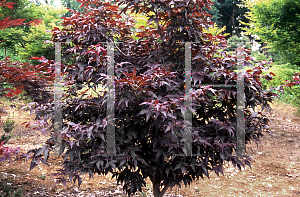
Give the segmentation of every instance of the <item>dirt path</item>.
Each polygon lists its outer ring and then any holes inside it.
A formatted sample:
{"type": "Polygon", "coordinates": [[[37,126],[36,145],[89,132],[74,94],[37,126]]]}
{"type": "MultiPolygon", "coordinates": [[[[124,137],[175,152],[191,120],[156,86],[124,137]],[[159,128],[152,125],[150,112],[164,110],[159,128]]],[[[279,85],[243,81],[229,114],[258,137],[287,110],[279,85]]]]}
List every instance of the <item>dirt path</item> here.
{"type": "MultiPolygon", "coordinates": [[[[190,187],[178,189],[177,187],[169,190],[165,196],[229,196],[296,196],[300,196],[300,120],[294,116],[295,110],[288,106],[284,105],[273,106],[274,112],[271,117],[272,122],[271,127],[274,136],[267,134],[263,137],[261,143],[257,149],[254,143],[249,146],[254,150],[252,168],[247,167],[241,171],[234,169],[231,164],[226,164],[224,175],[219,177],[215,174],[211,173],[210,179],[205,178],[201,180],[194,182],[190,187]]],[[[95,175],[95,179],[88,180],[87,177],[80,188],[68,182],[66,189],[61,185],[54,185],[53,177],[47,176],[59,168],[62,159],[53,157],[49,159],[50,166],[41,165],[29,172],[29,163],[16,163],[14,164],[2,163],[0,169],[0,195],[7,196],[9,192],[15,196],[98,196],[127,196],[121,191],[121,186],[117,186],[116,181],[111,179],[109,174],[105,177],[95,175]]],[[[18,146],[25,150],[38,146],[47,138],[38,132],[27,130],[24,131],[24,127],[19,127],[15,133],[17,137],[10,140],[7,145],[12,146],[18,146]]],[[[137,193],[136,196],[151,196],[151,186],[149,180],[144,193],[137,193]]],[[[27,117],[28,115],[20,113],[17,117],[27,117]]]]}

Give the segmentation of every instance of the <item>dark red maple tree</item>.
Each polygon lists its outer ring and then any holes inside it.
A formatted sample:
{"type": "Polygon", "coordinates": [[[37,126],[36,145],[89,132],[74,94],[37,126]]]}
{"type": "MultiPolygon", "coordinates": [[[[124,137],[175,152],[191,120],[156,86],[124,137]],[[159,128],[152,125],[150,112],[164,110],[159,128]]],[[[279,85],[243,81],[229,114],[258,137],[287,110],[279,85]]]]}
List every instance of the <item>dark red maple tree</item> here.
{"type": "MultiPolygon", "coordinates": [[[[76,85],[67,88],[62,108],[63,115],[61,136],[63,140],[61,145],[60,154],[64,154],[63,168],[56,173],[58,182],[66,185],[67,181],[82,183],[81,175],[87,173],[92,177],[94,173],[103,174],[111,172],[118,182],[124,184],[123,188],[129,195],[142,190],[146,178],[150,178],[153,185],[153,193],[155,197],[162,197],[167,189],[184,183],[187,187],[193,180],[209,176],[209,172],[222,173],[224,161],[229,161],[240,169],[246,165],[250,166],[251,158],[247,156],[236,156],[232,154],[236,148],[237,140],[237,132],[236,105],[237,93],[234,86],[237,82],[236,63],[237,57],[226,52],[227,42],[223,36],[214,36],[202,30],[214,24],[208,20],[209,15],[203,11],[203,7],[210,8],[212,2],[208,0],[180,1],[162,0],[116,0],[114,6],[108,2],[93,0],[80,0],[87,11],[81,13],[76,11],[62,21],[63,29],[54,28],[53,33],[53,42],[71,41],[63,49],[63,59],[71,62],[66,68],[66,80],[76,85]],[[115,101],[114,122],[109,122],[107,115],[109,92],[88,98],[81,94],[79,85],[88,84],[91,90],[98,85],[109,86],[107,47],[109,42],[114,42],[114,61],[115,101]],[[192,82],[194,86],[189,92],[193,102],[190,108],[184,109],[185,95],[185,57],[184,42],[192,42],[192,82]],[[130,12],[143,13],[149,18],[149,27],[142,27],[137,33],[138,40],[134,40],[131,26],[134,22],[126,13],[130,12]],[[108,155],[107,127],[115,127],[115,149],[117,156],[108,155]],[[195,155],[187,156],[184,133],[187,128],[192,136],[192,151],[195,155]],[[192,111],[192,127],[185,125],[184,115],[186,110],[192,111]],[[232,88],[204,86],[201,84],[232,84],[232,88]],[[123,9],[118,8],[122,5],[123,9]]],[[[268,108],[275,94],[263,90],[261,80],[264,67],[262,63],[254,64],[245,50],[245,63],[253,66],[245,74],[245,137],[246,143],[259,139],[263,132],[268,132],[268,118],[263,109],[268,108]],[[251,109],[260,104],[263,110],[255,112],[251,109]]],[[[54,119],[53,103],[49,102],[32,109],[38,112],[37,116],[45,121],[54,119]]],[[[40,161],[46,162],[52,142],[38,149],[30,152],[35,155],[30,167],[34,168],[40,161]]]]}
{"type": "MultiPolygon", "coordinates": [[[[0,21],[0,29],[5,29],[9,27],[18,26],[23,24],[25,19],[19,19],[11,20],[11,17],[6,17],[5,19],[1,20],[0,21]]],[[[13,5],[17,3],[13,2],[5,2],[5,0],[1,1],[3,2],[0,2],[0,6],[2,7],[6,7],[10,9],[13,9],[13,5]]],[[[0,16],[2,16],[1,14],[0,16]]]]}
{"type": "MultiPolygon", "coordinates": [[[[146,178],[150,179],[153,185],[153,193],[155,197],[162,197],[168,188],[183,184],[188,185],[194,180],[208,176],[210,171],[223,174],[223,162],[229,161],[240,169],[246,165],[250,166],[251,158],[247,156],[239,156],[231,154],[236,150],[237,138],[236,102],[237,92],[234,86],[237,82],[236,63],[237,57],[226,52],[227,42],[223,36],[214,36],[202,30],[212,25],[208,19],[209,15],[203,11],[203,7],[210,8],[212,2],[208,0],[180,1],[162,0],[116,0],[115,6],[107,2],[93,0],[80,0],[87,9],[82,13],[73,11],[70,17],[63,18],[63,29],[55,28],[53,32],[53,42],[71,41],[63,49],[63,60],[70,61],[66,67],[66,82],[74,85],[67,87],[62,105],[62,129],[60,134],[63,139],[60,150],[65,159],[62,168],[56,173],[58,182],[66,185],[66,181],[82,183],[81,175],[88,173],[92,178],[94,173],[103,174],[112,173],[119,183],[123,183],[123,188],[129,195],[142,190],[146,178]],[[80,94],[80,85],[87,84],[92,91],[96,85],[108,86],[110,77],[107,70],[108,54],[107,48],[109,42],[114,42],[114,67],[115,95],[114,122],[109,122],[107,114],[109,108],[108,99],[110,93],[106,90],[103,94],[87,98],[80,94]],[[185,110],[185,55],[184,42],[192,42],[192,87],[189,91],[192,101],[192,106],[185,110]],[[144,13],[154,25],[139,30],[135,41],[131,26],[133,20],[125,14],[129,12],[144,13]],[[115,155],[108,154],[108,127],[115,127],[115,155]],[[188,157],[184,136],[185,128],[191,134],[193,155],[188,157]],[[231,84],[233,87],[221,87],[202,86],[202,84],[231,84]],[[192,122],[186,122],[184,117],[187,110],[192,111],[192,122]],[[123,9],[118,8],[122,5],[123,9]]],[[[263,109],[268,107],[275,94],[263,90],[261,82],[264,65],[259,63],[255,65],[245,50],[245,63],[254,65],[245,72],[245,137],[246,143],[259,139],[264,132],[269,132],[268,119],[263,109]],[[256,112],[252,110],[258,105],[262,106],[262,110],[256,112]]],[[[46,123],[50,119],[53,123],[55,111],[53,100],[49,99],[45,102],[39,101],[32,109],[41,123],[46,123]]],[[[33,168],[41,161],[46,162],[54,141],[52,137],[43,147],[28,152],[34,156],[29,168],[33,168]]]]}

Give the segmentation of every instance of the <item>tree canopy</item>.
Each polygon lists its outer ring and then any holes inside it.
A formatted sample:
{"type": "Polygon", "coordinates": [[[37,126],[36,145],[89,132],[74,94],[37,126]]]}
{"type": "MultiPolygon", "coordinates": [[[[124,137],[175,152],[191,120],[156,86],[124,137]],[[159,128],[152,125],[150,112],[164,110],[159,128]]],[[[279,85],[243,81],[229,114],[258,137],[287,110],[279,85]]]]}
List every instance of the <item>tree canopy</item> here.
{"type": "Polygon", "coordinates": [[[47,43],[43,43],[47,40],[51,40],[51,31],[55,26],[59,26],[61,20],[60,16],[68,11],[62,7],[55,7],[48,5],[42,5],[38,6],[25,0],[24,2],[20,0],[21,7],[18,11],[16,15],[14,15],[13,11],[9,11],[2,9],[3,17],[12,15],[14,16],[13,20],[21,20],[19,19],[14,19],[22,16],[24,23],[20,25],[0,30],[0,38],[2,41],[0,47],[5,51],[2,55],[3,60],[7,56],[11,56],[14,61],[18,60],[24,62],[29,62],[28,58],[36,56],[44,56],[49,59],[54,59],[54,54],[53,45],[47,43]],[[25,22],[29,20],[24,18],[30,15],[30,18],[34,21],[25,22]],[[22,7],[24,4],[28,5],[22,7]]]}
{"type": "Polygon", "coordinates": [[[246,17],[251,21],[249,23],[245,23],[248,27],[243,29],[249,34],[256,35],[264,42],[267,42],[271,50],[274,51],[282,56],[284,62],[286,62],[300,66],[300,2],[297,0],[257,0],[253,1],[245,0],[245,4],[250,10],[246,17]]]}
{"type": "Polygon", "coordinates": [[[54,59],[54,44],[50,42],[46,42],[51,40],[52,33],[51,30],[55,27],[59,27],[62,20],[60,16],[67,12],[67,9],[63,7],[57,7],[46,5],[42,5],[36,8],[42,13],[41,19],[41,23],[37,25],[32,25],[27,32],[23,32],[23,36],[20,37],[24,43],[23,48],[20,44],[16,45],[16,50],[20,58],[24,61],[34,63],[32,62],[38,63],[35,61],[29,61],[28,58],[35,57],[39,57],[43,56],[49,59],[54,59]]]}
{"type": "MultiPolygon", "coordinates": [[[[81,3],[79,1],[75,0],[61,0],[61,3],[64,7],[69,8],[73,10],[82,11],[84,11],[84,8],[79,6],[81,6],[81,3]]],[[[65,17],[69,16],[72,14],[69,12],[67,13],[66,13],[62,16],[65,17]]]]}
{"type": "Polygon", "coordinates": [[[221,27],[226,26],[226,30],[225,32],[230,34],[231,36],[236,35],[236,36],[240,36],[241,30],[240,28],[244,26],[239,21],[248,22],[248,20],[245,16],[245,15],[248,10],[245,6],[240,6],[243,4],[242,0],[212,0],[213,4],[211,9],[204,9],[212,16],[211,19],[213,22],[217,23],[219,27],[221,27]]]}

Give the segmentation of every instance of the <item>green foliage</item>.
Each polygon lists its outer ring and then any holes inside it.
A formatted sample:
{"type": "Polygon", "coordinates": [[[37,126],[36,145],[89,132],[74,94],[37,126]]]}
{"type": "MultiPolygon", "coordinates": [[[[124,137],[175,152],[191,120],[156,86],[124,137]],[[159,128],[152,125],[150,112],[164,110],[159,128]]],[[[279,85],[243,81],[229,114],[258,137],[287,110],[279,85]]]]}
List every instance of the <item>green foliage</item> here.
{"type": "Polygon", "coordinates": [[[265,89],[269,89],[271,86],[276,87],[282,85],[286,83],[285,80],[290,80],[294,74],[298,70],[293,69],[291,65],[289,64],[280,65],[278,64],[274,64],[269,68],[268,73],[272,72],[277,76],[274,76],[272,80],[269,83],[267,80],[263,79],[262,78],[263,86],[265,89]]]}
{"type": "Polygon", "coordinates": [[[4,141],[8,142],[7,141],[12,137],[12,132],[15,127],[15,121],[13,120],[8,116],[5,122],[5,123],[2,124],[2,126],[4,133],[1,137],[0,139],[0,143],[4,141]]]}
{"type": "Polygon", "coordinates": [[[19,60],[15,58],[16,53],[17,54],[15,45],[16,46],[19,43],[21,47],[24,46],[24,42],[22,38],[22,37],[24,34],[24,28],[22,27],[10,27],[12,28],[7,28],[3,30],[0,30],[0,38],[2,41],[0,44],[0,46],[3,50],[3,57],[4,59],[7,55],[8,56],[14,57],[14,60],[19,60]]]}
{"type": "Polygon", "coordinates": [[[300,85],[296,85],[291,87],[286,87],[285,90],[285,94],[281,96],[283,97],[281,98],[285,103],[290,104],[298,108],[300,108],[300,85]]]}
{"type": "MultiPolygon", "coordinates": [[[[34,4],[29,4],[34,10],[32,9],[26,10],[25,8],[24,11],[30,12],[31,15],[30,20],[34,15],[35,19],[42,19],[42,23],[37,25],[13,27],[0,30],[0,38],[2,41],[0,46],[4,50],[0,54],[2,59],[6,56],[11,56],[13,61],[28,62],[28,58],[35,56],[44,56],[49,59],[54,59],[54,53],[53,44],[48,43],[44,43],[45,40],[51,40],[51,30],[56,26],[60,25],[61,20],[60,16],[68,11],[67,9],[62,7],[55,7],[48,5],[37,6],[34,4]]],[[[19,16],[24,18],[28,16],[25,14],[19,16]]],[[[30,60],[31,63],[36,63],[36,60],[30,60]]]]}
{"type": "Polygon", "coordinates": [[[38,7],[33,3],[27,0],[6,0],[6,2],[13,2],[17,4],[14,4],[13,9],[10,9],[6,7],[0,7],[0,12],[2,16],[1,15],[0,19],[4,19],[6,17],[11,17],[11,19],[25,19],[24,23],[25,22],[26,23],[35,19],[36,19],[40,18],[42,13],[37,9],[38,7]]]}
{"type": "Polygon", "coordinates": [[[252,56],[258,61],[269,61],[272,57],[268,55],[266,55],[263,53],[262,53],[258,50],[254,51],[251,51],[251,56],[252,56]]]}
{"type": "MultiPolygon", "coordinates": [[[[51,35],[52,37],[51,30],[60,24],[61,20],[59,16],[68,11],[62,7],[57,8],[49,5],[45,5],[38,8],[44,12],[41,24],[30,27],[29,32],[25,34],[22,38],[26,43],[24,47],[18,47],[17,50],[19,55],[24,61],[28,61],[28,58],[35,56],[38,57],[43,56],[49,59],[54,59],[54,48],[53,50],[54,45],[51,43],[45,43],[46,40],[51,40],[51,35]]],[[[31,60],[30,63],[36,63],[36,60],[31,60]]]]}
{"type": "Polygon", "coordinates": [[[19,188],[15,191],[14,196],[17,197],[21,197],[23,194],[23,189],[21,188],[19,188]]]}
{"type": "MultiPolygon", "coordinates": [[[[262,79],[263,88],[265,89],[269,89],[271,87],[277,87],[286,84],[286,80],[291,80],[292,76],[294,76],[294,72],[295,73],[300,71],[296,69],[294,65],[286,64],[283,65],[273,64],[268,71],[268,73],[271,72],[275,74],[275,75],[271,81],[267,81],[266,79],[262,79]]],[[[286,103],[291,104],[299,108],[300,104],[300,85],[296,85],[291,87],[292,88],[285,86],[284,88],[283,86],[284,94],[276,90],[274,90],[274,92],[280,95],[279,101],[280,100],[286,103]]]]}
{"type": "MultiPolygon", "coordinates": [[[[80,8],[81,4],[81,3],[75,0],[61,0],[61,3],[64,7],[69,8],[73,10],[76,10],[80,12],[84,11],[84,8],[80,8]]],[[[63,16],[64,17],[69,17],[71,14],[71,12],[66,12],[68,13],[64,13],[63,16]]]]}
{"type": "Polygon", "coordinates": [[[3,124],[3,129],[6,133],[10,133],[14,128],[15,126],[14,125],[15,121],[10,119],[9,116],[8,116],[6,121],[4,125],[3,124]]]}
{"type": "Polygon", "coordinates": [[[224,25],[221,21],[222,14],[221,16],[220,11],[217,7],[218,4],[219,6],[219,4],[216,0],[212,0],[214,3],[215,4],[211,6],[211,9],[204,8],[205,11],[211,15],[211,21],[215,22],[218,26],[220,26],[224,25]]]}
{"type": "Polygon", "coordinates": [[[147,25],[148,17],[142,14],[134,14],[133,12],[132,17],[133,15],[135,22],[136,20],[136,24],[133,26],[136,28],[141,28],[139,27],[144,26],[146,27],[147,25]]]}
{"type": "MultiPolygon", "coordinates": [[[[27,0],[8,0],[5,2],[15,2],[14,9],[10,9],[6,7],[1,7],[0,10],[0,20],[5,19],[3,18],[10,17],[12,20],[17,19],[25,19],[24,23],[27,23],[36,19],[42,18],[41,17],[43,13],[38,10],[36,5],[32,3],[27,0]]],[[[21,47],[24,47],[24,42],[22,38],[23,35],[29,30],[29,26],[27,25],[23,25],[21,26],[11,27],[0,31],[1,48],[6,51],[11,53],[6,54],[11,56],[15,56],[16,52],[16,44],[20,44],[21,47]]]]}
{"type": "Polygon", "coordinates": [[[46,27],[53,27],[59,25],[60,25],[61,21],[62,20],[60,16],[68,12],[68,10],[64,7],[61,6],[57,7],[52,6],[48,5],[42,5],[44,6],[40,6],[39,8],[43,14],[42,17],[43,22],[44,22],[46,27]]]}
{"type": "Polygon", "coordinates": [[[22,36],[22,39],[27,42],[24,47],[20,47],[17,49],[18,53],[22,59],[27,61],[27,59],[33,56],[37,56],[38,57],[43,56],[49,59],[53,59],[54,55],[53,44],[49,43],[44,43],[45,40],[50,40],[51,38],[51,33],[46,31],[48,29],[45,25],[45,23],[35,26],[30,27],[30,32],[24,36],[22,36]]]}
{"type": "MultiPolygon", "coordinates": [[[[154,27],[155,27],[155,25],[153,21],[152,22],[148,22],[149,17],[142,13],[141,14],[137,13],[131,13],[130,16],[133,17],[134,22],[134,27],[131,29],[134,34],[133,38],[136,40],[141,39],[138,36],[139,32],[144,30],[145,28],[154,27]]],[[[150,12],[149,15],[151,15],[154,13],[150,12]]]]}
{"type": "MultiPolygon", "coordinates": [[[[214,26],[210,26],[207,31],[205,28],[203,31],[205,33],[209,33],[213,35],[211,36],[215,36],[220,35],[226,30],[226,26],[222,27],[223,28],[218,27],[218,26],[215,22],[215,24],[212,25],[214,26]]],[[[224,33],[226,34],[222,34],[225,36],[229,35],[229,33],[224,33]]]]}
{"type": "Polygon", "coordinates": [[[228,51],[235,51],[237,48],[239,44],[240,43],[244,45],[245,45],[246,50],[247,49],[251,49],[250,39],[246,36],[240,37],[233,35],[235,36],[230,37],[228,40],[228,45],[231,47],[228,47],[228,51]]]}
{"type": "Polygon", "coordinates": [[[249,34],[253,34],[258,35],[262,42],[267,42],[269,46],[271,51],[274,51],[282,56],[284,62],[294,64],[300,66],[300,16],[299,12],[300,8],[300,2],[297,0],[257,0],[253,1],[245,0],[246,5],[250,10],[246,17],[251,21],[248,23],[243,23],[249,27],[243,29],[249,34]]]}
{"type": "Polygon", "coordinates": [[[248,23],[248,19],[244,16],[245,14],[248,10],[247,8],[243,6],[238,6],[243,3],[242,2],[241,0],[213,0],[211,1],[215,3],[214,4],[210,10],[206,9],[203,9],[207,12],[212,16],[211,19],[212,21],[217,23],[220,27],[226,26],[226,33],[230,33],[232,35],[240,35],[241,32],[239,28],[242,25],[238,23],[241,20],[248,23]]]}
{"type": "Polygon", "coordinates": [[[19,197],[23,196],[23,188],[19,188],[15,191],[13,191],[12,187],[5,182],[4,181],[4,185],[1,184],[0,187],[0,197],[19,197]]]}

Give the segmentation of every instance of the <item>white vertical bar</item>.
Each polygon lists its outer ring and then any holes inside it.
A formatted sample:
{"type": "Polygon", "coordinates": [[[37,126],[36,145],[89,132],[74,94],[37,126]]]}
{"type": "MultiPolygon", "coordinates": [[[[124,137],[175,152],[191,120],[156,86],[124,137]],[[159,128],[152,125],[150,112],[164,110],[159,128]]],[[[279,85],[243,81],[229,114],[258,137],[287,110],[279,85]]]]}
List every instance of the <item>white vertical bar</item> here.
{"type": "Polygon", "coordinates": [[[237,122],[237,156],[241,156],[245,155],[245,129],[244,110],[245,106],[244,81],[244,68],[243,70],[244,64],[244,48],[240,46],[237,50],[237,106],[236,110],[237,122]]]}
{"type": "Polygon", "coordinates": [[[114,43],[110,41],[107,45],[107,56],[108,60],[107,65],[107,78],[108,76],[107,83],[107,90],[108,94],[107,103],[107,154],[110,156],[116,156],[115,143],[115,128],[114,107],[115,97],[114,70],[114,43]]]}
{"type": "Polygon", "coordinates": [[[192,113],[190,109],[191,109],[192,105],[190,92],[191,88],[191,44],[192,43],[189,42],[185,43],[185,97],[184,106],[185,110],[184,119],[184,135],[183,133],[184,147],[185,147],[187,156],[192,156],[192,135],[191,131],[192,123],[192,113]]]}
{"type": "Polygon", "coordinates": [[[54,128],[54,135],[55,145],[54,150],[55,148],[55,154],[58,154],[59,152],[61,141],[61,139],[59,139],[59,135],[62,129],[62,105],[61,100],[62,96],[61,83],[61,44],[60,42],[56,42],[55,47],[55,77],[54,100],[55,107],[54,128]]]}

